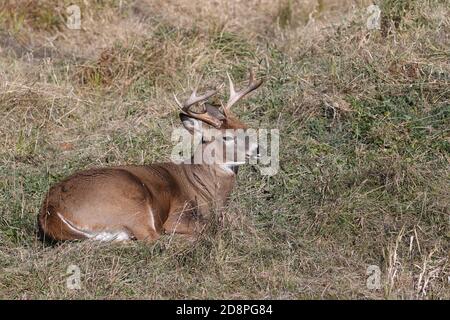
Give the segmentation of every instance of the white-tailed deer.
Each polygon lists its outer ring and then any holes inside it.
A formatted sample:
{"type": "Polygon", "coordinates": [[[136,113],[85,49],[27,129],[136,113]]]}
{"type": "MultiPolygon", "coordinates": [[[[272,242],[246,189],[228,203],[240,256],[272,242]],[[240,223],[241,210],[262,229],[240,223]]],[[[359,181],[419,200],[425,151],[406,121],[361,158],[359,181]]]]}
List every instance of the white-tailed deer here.
{"type": "MultiPolygon", "coordinates": [[[[77,173],[51,187],[43,203],[38,219],[41,236],[54,240],[94,239],[99,240],[155,240],[164,232],[185,234],[191,236],[202,230],[205,224],[205,218],[215,206],[222,207],[229,196],[234,185],[238,162],[215,161],[213,164],[164,163],[140,166],[126,166],[91,169],[77,173]]],[[[263,81],[254,79],[253,73],[250,69],[249,85],[237,93],[229,76],[230,95],[228,101],[223,107],[223,111],[209,104],[204,103],[218,91],[210,91],[198,97],[195,90],[187,101],[183,104],[176,100],[182,109],[180,118],[185,128],[192,134],[210,128],[223,131],[227,129],[247,129],[246,125],[237,119],[230,110],[233,105],[246,95],[260,86],[263,81]],[[192,110],[193,105],[204,104],[204,112],[196,112],[192,110]]],[[[227,134],[220,140],[203,139],[193,154],[202,153],[209,144],[219,144],[219,148],[225,144],[236,143],[236,138],[227,134]]],[[[257,151],[257,143],[245,141],[245,152],[247,157],[253,157],[257,151]]]]}

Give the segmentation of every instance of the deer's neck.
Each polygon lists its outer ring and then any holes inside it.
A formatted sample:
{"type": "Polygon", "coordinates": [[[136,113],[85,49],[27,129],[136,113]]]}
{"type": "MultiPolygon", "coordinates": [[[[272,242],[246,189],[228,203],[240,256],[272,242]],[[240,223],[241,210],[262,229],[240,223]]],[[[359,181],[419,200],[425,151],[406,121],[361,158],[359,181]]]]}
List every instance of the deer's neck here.
{"type": "Polygon", "coordinates": [[[220,165],[190,165],[184,164],[183,169],[184,173],[189,183],[192,187],[191,191],[192,195],[207,206],[213,206],[222,207],[231,193],[234,186],[236,174],[233,169],[223,167],[220,165]]]}

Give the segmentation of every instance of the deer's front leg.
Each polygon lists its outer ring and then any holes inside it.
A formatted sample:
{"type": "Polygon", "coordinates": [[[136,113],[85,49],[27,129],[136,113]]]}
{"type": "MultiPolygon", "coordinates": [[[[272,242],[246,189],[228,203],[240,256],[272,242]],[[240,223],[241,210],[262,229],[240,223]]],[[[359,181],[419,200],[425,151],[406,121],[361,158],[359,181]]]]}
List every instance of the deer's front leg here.
{"type": "Polygon", "coordinates": [[[173,233],[182,234],[188,236],[195,236],[202,232],[206,225],[206,220],[202,216],[195,202],[191,201],[177,207],[169,213],[169,215],[166,221],[163,226],[164,230],[168,233],[173,233]]]}

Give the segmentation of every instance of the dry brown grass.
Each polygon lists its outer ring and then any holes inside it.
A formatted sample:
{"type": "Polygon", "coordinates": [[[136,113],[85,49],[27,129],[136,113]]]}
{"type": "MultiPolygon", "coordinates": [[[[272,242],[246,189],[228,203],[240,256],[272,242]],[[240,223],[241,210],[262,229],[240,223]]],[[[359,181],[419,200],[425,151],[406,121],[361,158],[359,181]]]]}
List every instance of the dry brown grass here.
{"type": "Polygon", "coordinates": [[[74,1],[82,10],[82,30],[70,30],[64,27],[66,2],[8,0],[0,8],[0,298],[301,298],[449,299],[449,134],[449,13],[447,1],[382,1],[382,30],[366,30],[368,1],[299,1],[295,0],[209,1],[202,0],[178,1],[74,1]],[[206,87],[225,81],[225,71],[230,71],[235,79],[240,80],[251,65],[267,82],[239,111],[242,118],[253,126],[281,129],[280,172],[272,178],[262,177],[253,168],[243,167],[229,206],[216,214],[209,231],[193,244],[169,235],[150,246],[134,242],[125,244],[65,243],[52,248],[35,239],[35,221],[40,203],[49,185],[76,170],[96,166],[130,163],[145,164],[169,159],[171,148],[170,133],[178,121],[172,94],[182,95],[202,76],[206,87]],[[77,264],[82,271],[82,290],[66,289],[67,266],[77,264]],[[366,285],[368,265],[378,265],[382,272],[382,289],[371,290],[366,285]]]}

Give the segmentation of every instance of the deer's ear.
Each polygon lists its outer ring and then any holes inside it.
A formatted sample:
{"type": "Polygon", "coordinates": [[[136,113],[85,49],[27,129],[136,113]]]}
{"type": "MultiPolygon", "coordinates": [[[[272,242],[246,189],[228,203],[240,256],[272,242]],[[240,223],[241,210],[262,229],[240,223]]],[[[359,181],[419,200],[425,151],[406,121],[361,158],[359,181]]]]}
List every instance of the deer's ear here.
{"type": "Polygon", "coordinates": [[[195,132],[200,133],[202,130],[202,125],[201,121],[200,121],[185,114],[181,113],[180,114],[180,118],[185,129],[189,131],[192,134],[197,133],[195,132]]]}
{"type": "Polygon", "coordinates": [[[218,109],[219,108],[210,104],[206,103],[205,105],[207,113],[212,116],[221,121],[225,120],[225,117],[224,114],[218,109]]]}

